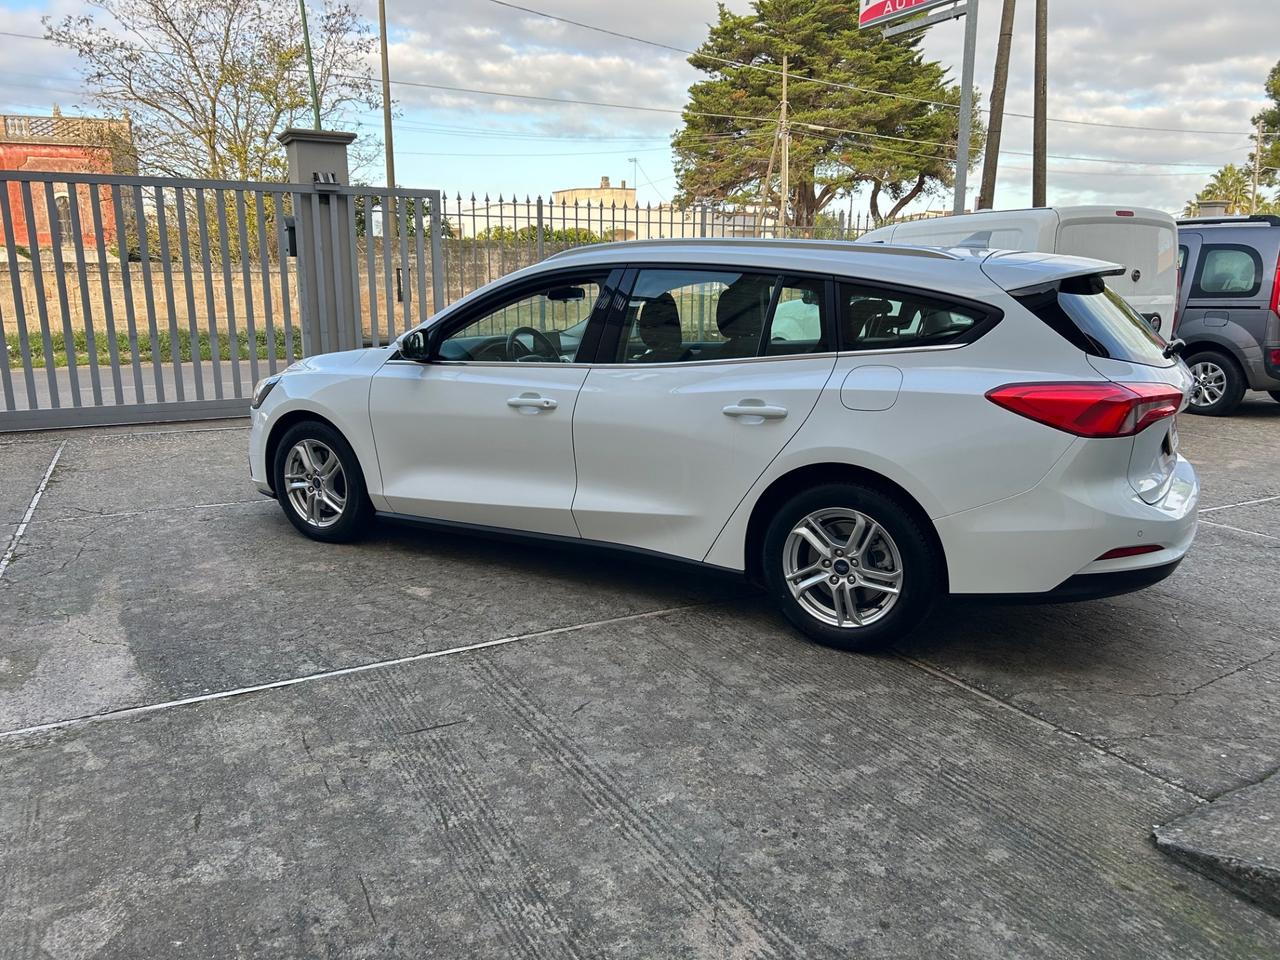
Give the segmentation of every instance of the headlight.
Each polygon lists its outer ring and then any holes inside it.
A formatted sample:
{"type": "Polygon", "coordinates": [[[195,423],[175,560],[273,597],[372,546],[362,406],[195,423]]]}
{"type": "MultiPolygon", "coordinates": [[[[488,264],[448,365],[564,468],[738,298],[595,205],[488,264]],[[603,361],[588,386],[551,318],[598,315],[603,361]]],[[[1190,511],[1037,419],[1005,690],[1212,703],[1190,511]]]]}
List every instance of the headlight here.
{"type": "Polygon", "coordinates": [[[266,378],[262,380],[256,385],[251,402],[251,409],[258,409],[262,404],[274,386],[279,382],[281,375],[277,374],[266,378]]]}

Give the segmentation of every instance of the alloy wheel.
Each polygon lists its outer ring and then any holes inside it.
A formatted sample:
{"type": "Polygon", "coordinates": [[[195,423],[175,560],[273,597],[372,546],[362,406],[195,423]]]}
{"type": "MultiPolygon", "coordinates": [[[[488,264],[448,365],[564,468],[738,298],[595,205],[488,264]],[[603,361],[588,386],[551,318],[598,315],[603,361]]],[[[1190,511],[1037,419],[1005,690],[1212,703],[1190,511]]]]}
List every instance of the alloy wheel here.
{"type": "Polygon", "coordinates": [[[903,580],[903,565],[898,548],[885,528],[862,512],[847,508],[828,508],[810,513],[797,523],[787,536],[783,549],[783,570],[790,593],[809,615],[827,625],[850,628],[865,627],[883,618],[899,601],[903,580]]]}
{"type": "Polygon", "coordinates": [[[308,525],[319,528],[330,527],[341,519],[346,508],[348,487],[341,462],[335,451],[319,440],[305,439],[292,446],[286,458],[283,472],[288,500],[294,510],[308,525]]]}
{"type": "Polygon", "coordinates": [[[1226,393],[1227,385],[1227,373],[1218,363],[1202,359],[1191,366],[1190,371],[1193,377],[1193,385],[1190,404],[1199,407],[1208,407],[1220,401],[1226,393]]]}

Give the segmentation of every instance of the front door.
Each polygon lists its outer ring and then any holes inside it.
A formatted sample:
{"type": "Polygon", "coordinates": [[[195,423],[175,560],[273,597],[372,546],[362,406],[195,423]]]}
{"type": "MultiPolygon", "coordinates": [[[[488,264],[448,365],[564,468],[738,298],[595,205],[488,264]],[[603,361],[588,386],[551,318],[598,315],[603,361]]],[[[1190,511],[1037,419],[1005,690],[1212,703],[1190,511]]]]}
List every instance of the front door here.
{"type": "Polygon", "coordinates": [[[833,369],[835,353],[826,317],[828,281],[725,269],[644,269],[638,270],[625,313],[601,344],[601,361],[589,372],[575,411],[574,442],[579,484],[572,511],[583,538],[630,545],[692,559],[703,559],[742,498],[808,416],[833,369]]]}
{"type": "Polygon", "coordinates": [[[577,537],[570,508],[576,483],[572,430],[575,406],[588,369],[583,361],[593,345],[588,329],[594,330],[596,308],[607,306],[608,269],[592,268],[524,283],[486,298],[456,316],[445,317],[435,361],[423,364],[393,357],[374,375],[370,395],[370,412],[384,494],[391,510],[404,514],[515,530],[577,537]]]}

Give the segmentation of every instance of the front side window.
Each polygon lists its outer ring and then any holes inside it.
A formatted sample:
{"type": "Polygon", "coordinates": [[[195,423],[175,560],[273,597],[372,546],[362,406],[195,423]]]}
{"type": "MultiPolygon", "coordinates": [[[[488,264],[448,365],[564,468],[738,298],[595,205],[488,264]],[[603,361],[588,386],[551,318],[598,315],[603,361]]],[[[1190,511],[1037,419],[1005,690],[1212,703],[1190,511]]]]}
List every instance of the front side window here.
{"type": "Polygon", "coordinates": [[[827,350],[823,316],[823,281],[738,271],[693,269],[643,269],[638,272],[624,316],[616,363],[673,363],[807,354],[827,350]]]}
{"type": "Polygon", "coordinates": [[[912,348],[942,345],[961,341],[986,317],[981,312],[926,295],[886,290],[854,283],[841,283],[839,289],[841,350],[857,351],[912,348]]]}
{"type": "Polygon", "coordinates": [[[1257,252],[1248,247],[1237,245],[1206,245],[1202,252],[1193,296],[1220,298],[1246,298],[1256,296],[1261,286],[1262,262],[1257,252]]]}
{"type": "Polygon", "coordinates": [[[605,287],[608,273],[595,273],[578,277],[558,278],[534,289],[524,288],[520,295],[496,307],[485,308],[441,342],[438,352],[441,360],[481,362],[579,362],[587,323],[605,287]]]}

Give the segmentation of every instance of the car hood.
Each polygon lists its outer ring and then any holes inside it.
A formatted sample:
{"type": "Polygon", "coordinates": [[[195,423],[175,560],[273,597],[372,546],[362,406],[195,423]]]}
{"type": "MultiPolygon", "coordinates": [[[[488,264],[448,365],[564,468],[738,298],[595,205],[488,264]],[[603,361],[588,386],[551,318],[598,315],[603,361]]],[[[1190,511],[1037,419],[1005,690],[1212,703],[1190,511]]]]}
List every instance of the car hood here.
{"type": "Polygon", "coordinates": [[[376,369],[394,352],[394,347],[384,346],[313,355],[300,360],[291,365],[286,372],[327,372],[331,373],[348,372],[353,373],[362,371],[368,373],[376,369]]]}

